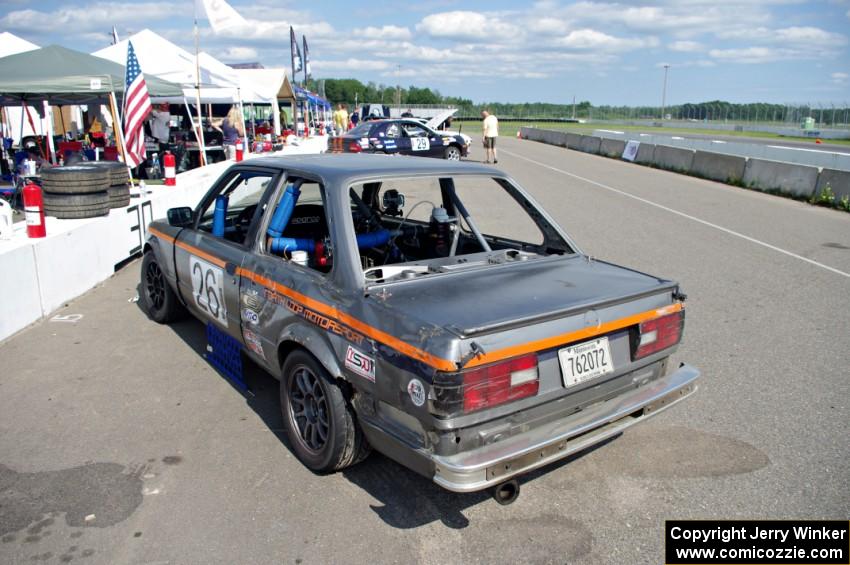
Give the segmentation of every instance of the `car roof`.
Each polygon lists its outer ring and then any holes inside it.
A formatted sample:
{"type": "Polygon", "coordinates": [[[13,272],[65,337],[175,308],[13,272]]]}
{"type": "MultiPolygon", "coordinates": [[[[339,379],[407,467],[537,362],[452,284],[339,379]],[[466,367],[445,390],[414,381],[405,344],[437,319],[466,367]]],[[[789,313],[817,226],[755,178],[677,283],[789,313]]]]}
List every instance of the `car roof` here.
{"type": "Polygon", "coordinates": [[[339,154],[321,154],[282,156],[271,156],[252,159],[241,165],[271,167],[289,171],[294,176],[319,177],[326,186],[340,185],[347,186],[360,179],[369,180],[381,177],[436,176],[480,175],[507,178],[506,174],[492,167],[474,162],[460,162],[431,158],[394,155],[366,154],[362,153],[354,154],[343,153],[339,154]]]}

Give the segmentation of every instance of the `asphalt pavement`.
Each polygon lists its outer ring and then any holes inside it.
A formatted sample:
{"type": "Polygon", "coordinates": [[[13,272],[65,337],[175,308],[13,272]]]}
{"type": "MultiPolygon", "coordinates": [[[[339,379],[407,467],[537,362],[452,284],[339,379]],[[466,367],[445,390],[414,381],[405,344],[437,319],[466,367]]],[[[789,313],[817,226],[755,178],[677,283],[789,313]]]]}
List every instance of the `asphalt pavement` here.
{"type": "Polygon", "coordinates": [[[164,327],[149,321],[136,303],[139,261],[129,264],[112,278],[55,313],[62,318],[41,322],[0,344],[0,563],[164,564],[253,563],[662,563],[664,520],[696,518],[848,518],[850,514],[850,386],[850,215],[738,188],[527,141],[500,138],[499,167],[509,172],[545,206],[589,255],[680,281],[688,296],[685,340],[675,357],[703,370],[701,389],[685,403],[599,447],[521,479],[522,493],[515,504],[502,508],[485,493],[453,495],[378,454],[338,475],[314,476],[295,459],[282,438],[276,380],[252,368],[247,378],[255,394],[244,394],[206,364],[204,325],[190,320],[164,327]]]}

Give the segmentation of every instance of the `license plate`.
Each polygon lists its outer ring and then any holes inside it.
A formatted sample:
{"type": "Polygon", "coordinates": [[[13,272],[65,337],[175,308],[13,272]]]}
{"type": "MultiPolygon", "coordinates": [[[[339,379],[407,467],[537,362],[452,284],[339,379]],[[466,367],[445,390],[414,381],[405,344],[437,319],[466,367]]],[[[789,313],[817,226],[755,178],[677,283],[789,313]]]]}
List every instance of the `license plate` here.
{"type": "Polygon", "coordinates": [[[570,387],[594,378],[614,371],[613,363],[610,352],[608,337],[602,337],[594,340],[561,349],[558,353],[565,387],[570,387]]]}

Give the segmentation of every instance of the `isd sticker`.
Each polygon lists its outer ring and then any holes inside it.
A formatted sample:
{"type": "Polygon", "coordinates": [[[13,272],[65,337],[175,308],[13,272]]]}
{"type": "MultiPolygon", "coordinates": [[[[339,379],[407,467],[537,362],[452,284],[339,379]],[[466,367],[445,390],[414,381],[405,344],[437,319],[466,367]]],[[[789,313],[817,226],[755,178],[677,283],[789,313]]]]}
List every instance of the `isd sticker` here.
{"type": "Polygon", "coordinates": [[[425,401],[425,391],[424,386],[419,380],[414,378],[409,383],[407,389],[413,404],[418,407],[424,406],[425,401]]]}
{"type": "Polygon", "coordinates": [[[375,383],[375,363],[374,359],[366,355],[353,347],[349,345],[346,353],[345,366],[355,373],[375,383]]]}

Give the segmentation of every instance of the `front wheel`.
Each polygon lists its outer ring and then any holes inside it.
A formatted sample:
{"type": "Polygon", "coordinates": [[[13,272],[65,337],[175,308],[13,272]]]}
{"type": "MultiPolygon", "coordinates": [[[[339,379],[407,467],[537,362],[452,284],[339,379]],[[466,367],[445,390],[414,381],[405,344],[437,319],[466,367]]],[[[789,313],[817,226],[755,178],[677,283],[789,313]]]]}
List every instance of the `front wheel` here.
{"type": "Polygon", "coordinates": [[[185,311],[178,298],[166,279],[164,274],[157,261],[153,251],[149,251],[144,254],[141,271],[140,299],[143,303],[144,307],[150,318],[159,323],[167,323],[180,319],[185,311]]]}
{"type": "Polygon", "coordinates": [[[452,161],[459,161],[461,157],[461,151],[457,146],[451,145],[445,149],[444,154],[444,159],[452,161]]]}
{"type": "Polygon", "coordinates": [[[359,462],[367,456],[370,449],[357,422],[353,409],[325,369],[307,351],[297,350],[289,355],[284,363],[280,388],[281,407],[287,436],[295,454],[302,463],[314,472],[324,473],[339,470],[359,462]]]}

